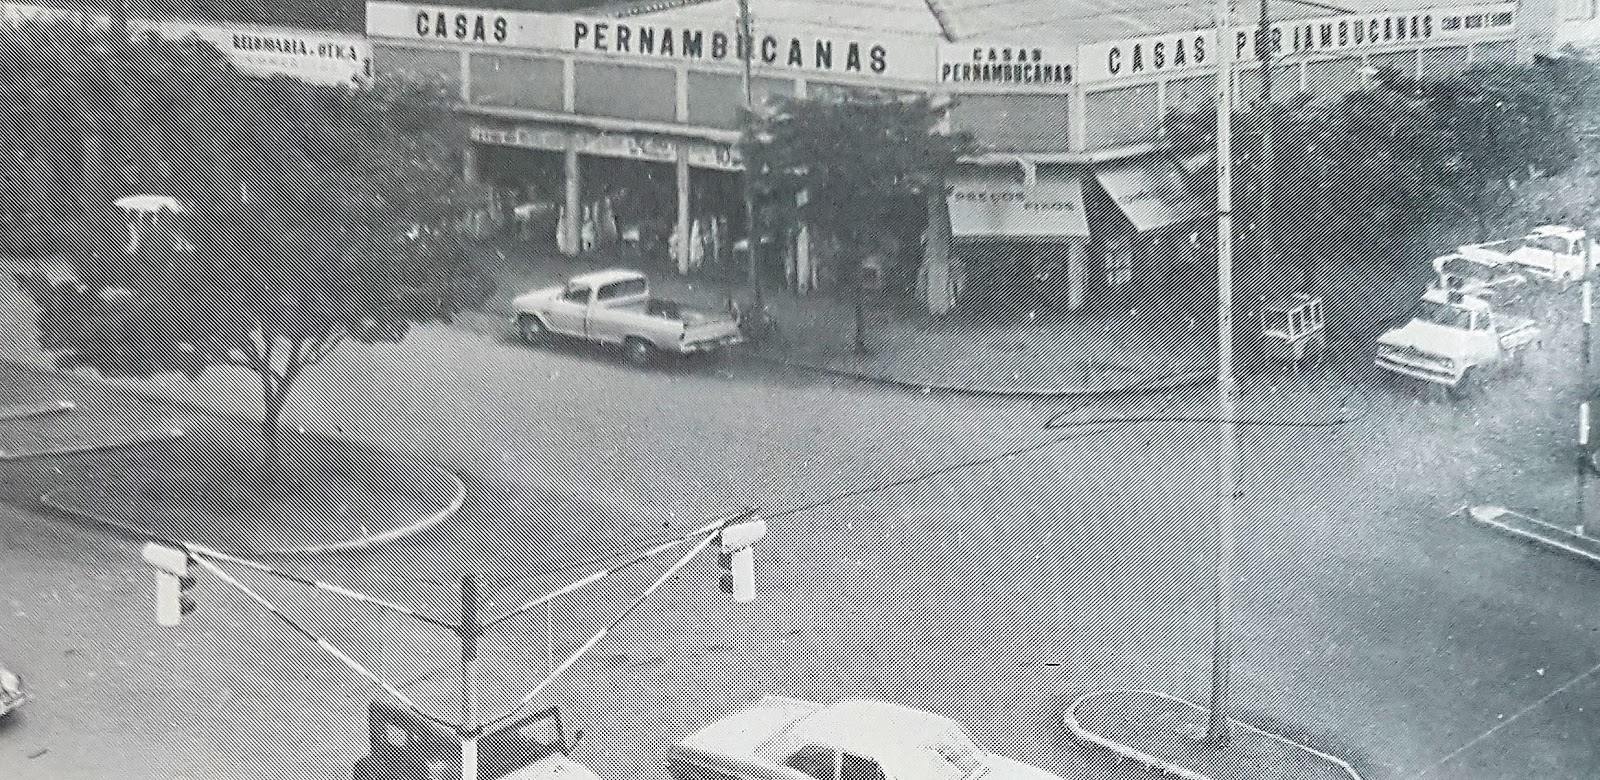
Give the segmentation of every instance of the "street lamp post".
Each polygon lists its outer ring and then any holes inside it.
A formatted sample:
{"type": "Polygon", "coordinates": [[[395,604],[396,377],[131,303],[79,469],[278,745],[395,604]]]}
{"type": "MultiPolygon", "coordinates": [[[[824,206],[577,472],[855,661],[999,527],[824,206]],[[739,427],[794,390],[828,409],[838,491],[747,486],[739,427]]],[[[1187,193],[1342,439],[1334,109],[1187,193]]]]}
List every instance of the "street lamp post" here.
{"type": "Polygon", "coordinates": [[[752,290],[755,308],[759,311],[762,307],[762,296],[757,255],[757,222],[755,210],[755,173],[752,169],[752,156],[749,148],[754,142],[754,117],[755,105],[753,93],[752,63],[754,44],[748,0],[739,0],[739,34],[741,38],[742,82],[745,106],[743,170],[742,177],[746,223],[748,275],[748,282],[752,290]]]}
{"type": "Polygon", "coordinates": [[[1215,589],[1213,605],[1212,674],[1206,742],[1213,745],[1225,744],[1229,737],[1229,723],[1226,711],[1230,677],[1231,645],[1227,620],[1230,608],[1234,523],[1238,493],[1236,466],[1237,455],[1236,390],[1233,372],[1232,280],[1232,164],[1231,143],[1233,95],[1232,91],[1233,69],[1231,56],[1222,40],[1231,23],[1231,0],[1216,0],[1215,19],[1220,54],[1217,76],[1217,113],[1216,146],[1218,204],[1219,344],[1218,391],[1222,434],[1218,486],[1222,492],[1218,508],[1216,545],[1214,553],[1215,589]]]}
{"type": "Polygon", "coordinates": [[[1584,275],[1582,285],[1582,335],[1580,371],[1579,444],[1579,456],[1577,460],[1576,511],[1576,531],[1580,536],[1587,532],[1587,483],[1590,464],[1589,445],[1590,441],[1591,409],[1589,400],[1590,388],[1592,345],[1593,263],[1590,233],[1587,229],[1582,237],[1584,256],[1584,275]]]}

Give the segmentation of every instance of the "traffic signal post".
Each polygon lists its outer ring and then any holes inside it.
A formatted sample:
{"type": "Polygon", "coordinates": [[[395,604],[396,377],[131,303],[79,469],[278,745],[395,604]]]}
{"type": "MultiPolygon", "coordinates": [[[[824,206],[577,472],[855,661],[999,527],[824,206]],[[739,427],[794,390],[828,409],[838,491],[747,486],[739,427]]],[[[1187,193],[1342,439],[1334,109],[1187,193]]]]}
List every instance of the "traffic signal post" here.
{"type": "Polygon", "coordinates": [[[751,510],[707,524],[679,537],[621,557],[619,561],[490,619],[481,619],[479,587],[473,574],[462,576],[460,622],[440,619],[404,605],[298,575],[199,545],[165,540],[145,544],[141,556],[155,569],[157,624],[172,628],[195,609],[193,566],[200,567],[239,592],[352,671],[384,691],[392,699],[423,718],[457,732],[462,742],[461,764],[463,780],[478,780],[478,741],[489,730],[511,720],[663,586],[716,541],[726,559],[721,588],[741,604],[754,600],[754,545],[766,536],[768,524],[751,510]],[[221,566],[225,562],[409,617],[456,634],[460,640],[462,712],[459,724],[429,714],[399,688],[383,679],[328,640],[310,630],[221,566]],[[620,614],[573,651],[507,713],[487,720],[479,717],[475,695],[480,640],[485,633],[559,598],[601,581],[674,548],[693,545],[620,614]]]}

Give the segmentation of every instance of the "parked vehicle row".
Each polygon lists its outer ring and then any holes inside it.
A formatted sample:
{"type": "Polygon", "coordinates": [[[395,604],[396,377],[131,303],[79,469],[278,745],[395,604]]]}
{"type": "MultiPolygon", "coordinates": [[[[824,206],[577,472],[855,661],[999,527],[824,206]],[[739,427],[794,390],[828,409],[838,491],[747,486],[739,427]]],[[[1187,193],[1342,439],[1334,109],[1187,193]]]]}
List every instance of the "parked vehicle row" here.
{"type": "MultiPolygon", "coordinates": [[[[827,705],[777,696],[765,696],[754,704],[703,727],[670,749],[664,772],[673,780],[964,780],[1062,780],[1052,773],[984,750],[969,738],[960,724],[948,718],[891,703],[857,700],[827,705]]],[[[370,753],[355,764],[354,780],[386,780],[392,778],[461,779],[461,740],[454,732],[402,708],[375,700],[369,707],[370,753]]],[[[583,732],[567,737],[557,708],[550,707],[479,738],[479,777],[484,780],[600,780],[598,775],[569,756],[583,732]]]]}
{"type": "Polygon", "coordinates": [[[1407,322],[1378,336],[1375,363],[1381,369],[1440,387],[1455,399],[1469,394],[1476,385],[1495,374],[1522,367],[1527,351],[1542,344],[1543,331],[1531,318],[1506,313],[1524,302],[1540,281],[1564,286],[1586,277],[1596,248],[1583,229],[1545,224],[1521,238],[1467,245],[1434,260],[1435,283],[1424,294],[1407,322]]]}

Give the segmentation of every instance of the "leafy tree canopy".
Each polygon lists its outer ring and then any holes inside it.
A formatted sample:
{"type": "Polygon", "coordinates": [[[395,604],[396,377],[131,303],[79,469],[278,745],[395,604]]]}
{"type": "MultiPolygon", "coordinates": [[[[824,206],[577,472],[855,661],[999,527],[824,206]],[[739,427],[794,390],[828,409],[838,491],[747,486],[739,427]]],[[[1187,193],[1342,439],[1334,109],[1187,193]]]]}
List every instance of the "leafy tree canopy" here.
{"type": "Polygon", "coordinates": [[[71,279],[24,273],[18,280],[40,306],[41,343],[65,364],[89,366],[109,375],[201,374],[213,366],[236,366],[262,378],[265,431],[274,436],[284,401],[297,378],[345,341],[397,341],[413,323],[444,319],[488,295],[454,229],[478,196],[459,178],[458,131],[448,111],[420,92],[393,86],[363,91],[242,75],[209,43],[142,38],[134,41],[63,22],[0,31],[0,154],[41,160],[61,176],[44,190],[23,176],[0,181],[0,204],[77,192],[79,204],[56,203],[54,218],[72,221],[77,238],[65,256],[71,279]],[[176,197],[184,211],[133,228],[111,203],[132,193],[176,197]]]}

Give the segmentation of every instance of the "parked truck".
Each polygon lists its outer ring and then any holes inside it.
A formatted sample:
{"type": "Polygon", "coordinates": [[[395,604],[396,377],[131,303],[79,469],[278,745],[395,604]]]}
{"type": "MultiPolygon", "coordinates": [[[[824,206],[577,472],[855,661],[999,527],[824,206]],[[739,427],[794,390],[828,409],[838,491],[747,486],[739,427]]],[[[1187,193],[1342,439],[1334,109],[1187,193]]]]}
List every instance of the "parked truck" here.
{"type": "Polygon", "coordinates": [[[1520,238],[1460,246],[1457,253],[1471,260],[1491,266],[1503,266],[1526,272],[1535,277],[1565,284],[1584,278],[1587,274],[1586,248],[1593,251],[1594,247],[1583,229],[1556,225],[1545,225],[1534,228],[1528,235],[1520,238]]]}
{"type": "Polygon", "coordinates": [[[1527,350],[1540,343],[1542,332],[1531,319],[1502,315],[1485,298],[1456,290],[1434,288],[1426,291],[1408,323],[1384,332],[1377,340],[1376,364],[1379,368],[1441,387],[1453,398],[1465,396],[1479,382],[1495,372],[1519,367],[1527,350]]]}
{"type": "Polygon", "coordinates": [[[607,269],[573,277],[564,285],[533,290],[513,299],[514,322],[522,339],[529,343],[541,343],[556,335],[622,347],[625,357],[635,365],[645,366],[661,353],[688,354],[720,351],[744,341],[736,318],[731,314],[707,312],[651,296],[647,278],[642,272],[623,269],[607,269]]]}
{"type": "MultiPolygon", "coordinates": [[[[369,754],[355,762],[353,780],[462,780],[462,744],[458,734],[399,706],[376,700],[369,703],[369,754]]],[[[569,742],[557,708],[551,707],[519,719],[479,738],[478,780],[601,780],[595,773],[569,756],[581,733],[580,729],[569,742]]]]}

